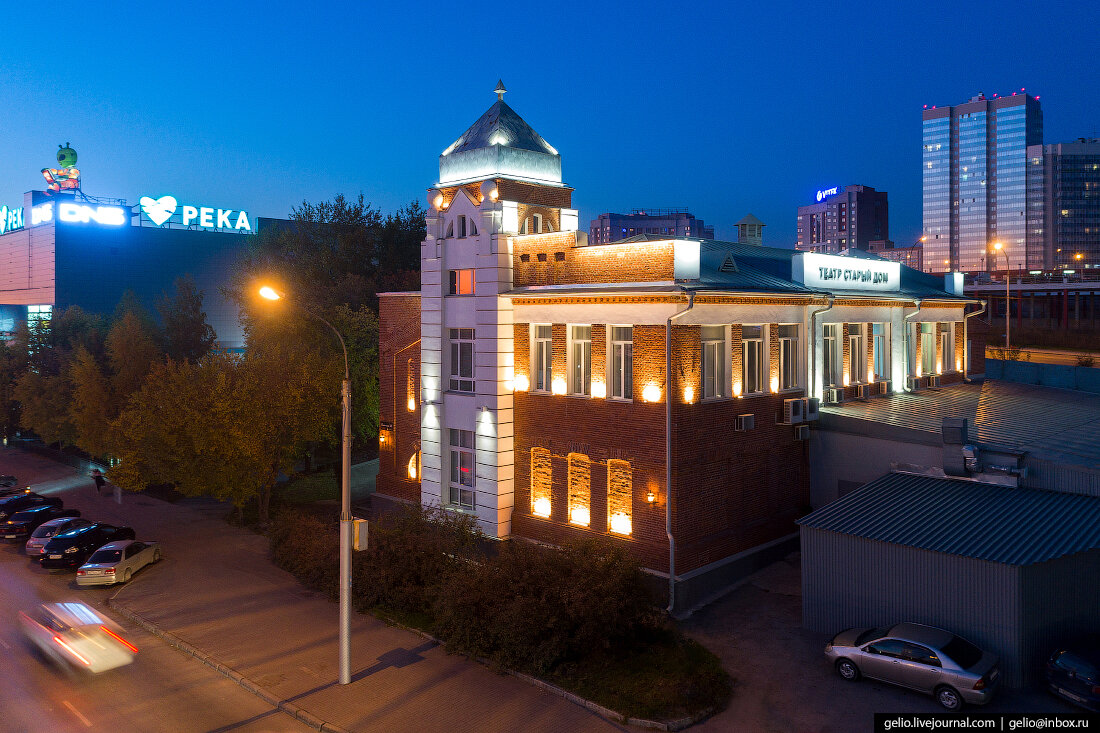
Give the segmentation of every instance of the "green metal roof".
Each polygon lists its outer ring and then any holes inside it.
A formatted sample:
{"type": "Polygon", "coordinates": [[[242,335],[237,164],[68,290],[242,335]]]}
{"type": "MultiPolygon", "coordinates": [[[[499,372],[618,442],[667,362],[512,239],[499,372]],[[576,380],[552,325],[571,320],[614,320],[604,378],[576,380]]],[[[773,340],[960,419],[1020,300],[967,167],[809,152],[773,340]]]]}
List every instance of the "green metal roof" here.
{"type": "Polygon", "coordinates": [[[1000,486],[970,481],[893,473],[880,478],[798,520],[800,526],[932,551],[1018,566],[1035,564],[1100,547],[1100,497],[1000,486]]]}

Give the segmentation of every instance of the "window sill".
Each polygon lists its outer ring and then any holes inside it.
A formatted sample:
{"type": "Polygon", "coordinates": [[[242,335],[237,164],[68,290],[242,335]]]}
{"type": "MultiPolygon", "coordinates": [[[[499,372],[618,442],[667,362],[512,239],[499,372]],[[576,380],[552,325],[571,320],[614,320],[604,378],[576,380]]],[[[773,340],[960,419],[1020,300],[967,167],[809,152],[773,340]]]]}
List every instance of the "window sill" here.
{"type": "Polygon", "coordinates": [[[608,402],[628,404],[635,402],[632,398],[627,398],[619,397],[609,396],[605,398],[608,402]]]}
{"type": "Polygon", "coordinates": [[[778,394],[785,394],[798,393],[804,391],[801,386],[795,386],[791,387],[783,388],[779,390],[778,394]]]}

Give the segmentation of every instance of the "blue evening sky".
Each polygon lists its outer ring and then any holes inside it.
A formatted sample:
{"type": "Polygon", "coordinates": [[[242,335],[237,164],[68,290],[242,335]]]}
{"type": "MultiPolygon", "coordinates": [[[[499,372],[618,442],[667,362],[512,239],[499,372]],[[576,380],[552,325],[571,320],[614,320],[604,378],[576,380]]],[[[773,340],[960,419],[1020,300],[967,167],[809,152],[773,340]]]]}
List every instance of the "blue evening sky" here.
{"type": "Polygon", "coordinates": [[[42,187],[40,168],[54,165],[58,143],[70,141],[77,150],[86,193],[128,199],[166,194],[201,205],[246,209],[259,216],[286,216],[297,203],[361,192],[385,212],[423,195],[437,178],[437,156],[491,105],[498,76],[510,88],[505,100],[558,150],[584,226],[600,212],[644,207],[686,207],[731,239],[736,221],[750,211],[767,223],[765,243],[793,247],[796,206],[811,202],[818,188],[859,182],[890,192],[891,237],[901,245],[915,241],[921,229],[920,116],[922,105],[959,104],[978,92],[1007,94],[1022,88],[1041,97],[1047,143],[1100,134],[1099,5],[1089,2],[613,3],[591,0],[583,3],[388,3],[186,2],[22,4],[6,8],[0,62],[0,204],[20,204],[23,191],[42,187]]]}

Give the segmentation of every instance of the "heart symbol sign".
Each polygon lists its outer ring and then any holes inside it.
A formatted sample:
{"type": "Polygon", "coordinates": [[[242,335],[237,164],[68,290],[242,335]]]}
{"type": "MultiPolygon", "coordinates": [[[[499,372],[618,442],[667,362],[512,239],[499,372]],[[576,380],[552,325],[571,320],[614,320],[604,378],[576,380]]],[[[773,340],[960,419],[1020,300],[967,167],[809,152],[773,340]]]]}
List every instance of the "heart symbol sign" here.
{"type": "Polygon", "coordinates": [[[157,199],[155,199],[145,196],[141,197],[139,201],[141,208],[147,216],[155,225],[160,226],[170,218],[177,208],[177,200],[168,194],[157,199]]]}

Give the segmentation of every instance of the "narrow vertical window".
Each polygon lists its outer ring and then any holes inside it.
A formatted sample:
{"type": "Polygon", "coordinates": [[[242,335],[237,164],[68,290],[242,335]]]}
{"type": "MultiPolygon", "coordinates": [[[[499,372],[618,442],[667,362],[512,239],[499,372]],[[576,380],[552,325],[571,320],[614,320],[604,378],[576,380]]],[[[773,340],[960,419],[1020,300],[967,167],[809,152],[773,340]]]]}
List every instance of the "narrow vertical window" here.
{"type": "Polygon", "coordinates": [[[795,324],[779,325],[778,331],[780,364],[779,369],[780,389],[791,389],[799,386],[799,374],[798,370],[799,356],[799,325],[795,324]]]}
{"type": "Polygon", "coordinates": [[[544,448],[536,447],[531,449],[531,510],[534,515],[546,518],[550,518],[551,510],[552,464],[550,451],[544,448]]]}
{"type": "Polygon", "coordinates": [[[823,381],[825,386],[834,387],[841,384],[840,369],[842,362],[842,356],[840,338],[840,324],[824,324],[823,329],[823,381]]]}
{"type": "Polygon", "coordinates": [[[872,327],[873,366],[874,372],[873,379],[887,379],[889,375],[888,360],[889,355],[888,352],[889,342],[886,330],[886,324],[882,323],[874,323],[872,327]]]}
{"type": "Polygon", "coordinates": [[[920,323],[921,355],[921,374],[927,375],[936,373],[936,348],[935,323],[920,323]]]}
{"type": "Polygon", "coordinates": [[[462,238],[466,237],[466,217],[463,215],[459,215],[457,218],[458,230],[458,237],[462,238]]]}
{"type": "Polygon", "coordinates": [[[571,393],[577,395],[591,395],[591,326],[570,326],[570,348],[569,353],[571,381],[570,389],[571,393]]]}
{"type": "Polygon", "coordinates": [[[608,500],[609,530],[614,534],[628,535],[632,534],[632,475],[630,463],[624,460],[610,459],[608,463],[608,500]]]}
{"type": "Polygon", "coordinates": [[[763,327],[758,325],[754,326],[742,326],[742,377],[743,391],[747,394],[763,392],[765,388],[764,383],[764,370],[763,327]]]}
{"type": "Polygon", "coordinates": [[[609,367],[611,374],[611,397],[619,399],[632,399],[633,394],[632,377],[632,352],[633,348],[632,335],[632,327],[614,326],[611,329],[611,357],[609,367]]]}
{"type": "Polygon", "coordinates": [[[535,391],[551,391],[552,337],[552,325],[536,325],[535,334],[533,353],[534,386],[535,391]]]}
{"type": "Polygon", "coordinates": [[[708,399],[726,396],[727,379],[726,374],[726,328],[722,326],[703,326],[700,330],[702,346],[702,368],[703,398],[708,399]]]}
{"type": "Polygon", "coordinates": [[[849,349],[850,359],[849,375],[851,384],[860,384],[866,382],[866,355],[862,323],[856,324],[849,324],[849,349]]]}
{"type": "Polygon", "coordinates": [[[449,328],[450,341],[449,387],[451,391],[474,392],[474,329],[463,329],[449,328]]]}
{"type": "Polygon", "coordinates": [[[542,233],[543,229],[543,216],[536,213],[532,215],[532,228],[531,233],[537,234],[542,233]]]}
{"type": "Polygon", "coordinates": [[[939,366],[939,372],[944,373],[955,370],[953,327],[953,323],[948,322],[943,324],[943,330],[940,336],[941,340],[941,363],[939,366]]]}
{"type": "Polygon", "coordinates": [[[449,429],[450,455],[450,470],[449,501],[451,505],[466,509],[475,509],[475,475],[474,436],[472,431],[449,429]]]}
{"type": "Polygon", "coordinates": [[[569,453],[568,458],[568,473],[569,519],[570,523],[583,526],[590,526],[590,504],[591,500],[590,483],[590,459],[586,455],[578,453],[569,453]]]}

